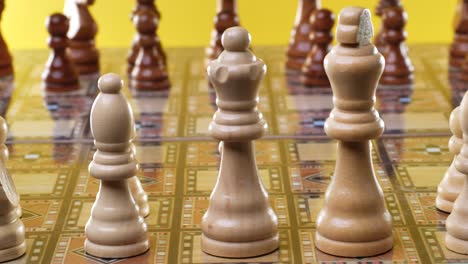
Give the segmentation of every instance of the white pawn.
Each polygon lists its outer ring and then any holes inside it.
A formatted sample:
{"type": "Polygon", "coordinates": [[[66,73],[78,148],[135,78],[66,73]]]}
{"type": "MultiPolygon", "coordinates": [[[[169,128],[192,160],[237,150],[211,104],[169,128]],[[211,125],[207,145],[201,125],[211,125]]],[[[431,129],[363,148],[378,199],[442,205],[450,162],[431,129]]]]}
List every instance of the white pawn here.
{"type": "Polygon", "coordinates": [[[16,191],[14,184],[8,172],[5,167],[5,164],[8,158],[8,150],[4,143],[7,135],[7,126],[5,120],[0,117],[0,180],[0,262],[8,261],[22,256],[26,252],[25,233],[25,226],[19,218],[20,207],[19,206],[19,196],[16,191]]]}
{"type": "Polygon", "coordinates": [[[460,105],[460,118],[461,128],[463,132],[463,145],[459,154],[455,160],[455,168],[465,175],[465,179],[464,185],[458,197],[454,203],[452,211],[446,221],[446,228],[447,230],[445,238],[446,247],[455,252],[468,255],[468,93],[465,93],[464,97],[460,105]]]}
{"type": "Polygon", "coordinates": [[[453,161],[448,169],[445,174],[444,177],[438,187],[438,194],[436,200],[436,207],[440,210],[448,213],[452,213],[453,204],[462,190],[465,179],[465,175],[456,169],[455,164],[456,158],[460,151],[463,144],[463,134],[462,130],[460,126],[460,108],[456,107],[452,112],[450,116],[450,129],[453,135],[450,139],[449,144],[449,148],[450,152],[454,155],[453,161]]]}
{"type": "Polygon", "coordinates": [[[140,214],[138,207],[130,191],[128,180],[136,175],[138,166],[135,160],[135,154],[131,140],[134,134],[134,122],[131,108],[121,91],[123,82],[119,76],[111,73],[102,76],[97,83],[101,92],[94,101],[91,112],[91,131],[94,137],[97,150],[89,167],[90,175],[101,180],[100,188],[91,212],[91,216],[86,225],[85,232],[86,236],[85,247],[86,252],[92,255],[103,258],[122,258],[134,256],[146,252],[149,248],[149,243],[147,235],[147,226],[140,214]]]}

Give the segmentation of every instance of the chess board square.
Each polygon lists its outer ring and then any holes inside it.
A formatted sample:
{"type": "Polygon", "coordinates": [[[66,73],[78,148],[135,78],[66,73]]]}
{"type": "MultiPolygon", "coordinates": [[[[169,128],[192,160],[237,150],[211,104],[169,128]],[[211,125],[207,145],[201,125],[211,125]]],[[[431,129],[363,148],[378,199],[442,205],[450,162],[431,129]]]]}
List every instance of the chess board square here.
{"type": "MultiPolygon", "coordinates": [[[[324,163],[322,164],[301,164],[288,167],[288,170],[292,192],[297,193],[324,193],[328,186],[334,173],[335,165],[331,163],[324,163]]],[[[374,165],[374,172],[381,187],[384,192],[390,192],[394,189],[386,171],[384,168],[383,164],[378,163],[374,165]]]]}
{"type": "Polygon", "coordinates": [[[418,162],[430,163],[451,162],[454,156],[449,151],[448,146],[449,136],[442,136],[440,137],[416,137],[394,138],[386,138],[382,139],[385,150],[390,160],[395,163],[418,162]]]}
{"type": "MultiPolygon", "coordinates": [[[[336,152],[337,148],[336,141],[326,139],[324,140],[319,140],[297,141],[287,141],[288,161],[291,164],[313,162],[336,162],[336,152]]],[[[376,162],[380,162],[380,158],[376,150],[375,144],[373,141],[372,155],[372,159],[376,162]]]]}
{"type": "Polygon", "coordinates": [[[9,130],[9,138],[22,139],[26,138],[30,139],[39,138],[73,138],[74,130],[77,125],[77,120],[17,120],[10,123],[9,130]]]}
{"type": "Polygon", "coordinates": [[[266,255],[253,258],[233,259],[225,258],[221,258],[209,255],[205,253],[201,250],[201,232],[197,231],[187,231],[181,232],[180,243],[181,246],[179,252],[178,263],[185,264],[205,264],[214,263],[218,264],[225,263],[283,263],[295,263],[291,245],[291,237],[288,230],[280,230],[279,233],[280,246],[278,250],[266,255]]]}
{"type": "Polygon", "coordinates": [[[147,96],[143,97],[131,97],[129,102],[134,112],[134,115],[147,114],[160,114],[169,113],[170,106],[169,105],[169,98],[166,96],[147,96]]]}
{"type": "MultiPolygon", "coordinates": [[[[173,195],[175,191],[176,179],[176,168],[166,168],[156,167],[140,166],[137,174],[144,190],[150,196],[161,195],[159,196],[168,195],[173,195]]],[[[95,197],[95,196],[99,189],[99,180],[90,176],[87,168],[81,168],[78,180],[73,195],[81,197],[95,197]]]]}
{"type": "Polygon", "coordinates": [[[48,245],[50,241],[50,234],[42,233],[33,233],[27,232],[25,237],[26,247],[27,247],[25,255],[15,260],[10,261],[4,263],[13,264],[19,264],[23,263],[34,264],[40,264],[44,263],[44,258],[48,255],[46,250],[48,245]]]}
{"type": "Polygon", "coordinates": [[[21,170],[9,170],[15,184],[17,190],[20,195],[25,198],[52,197],[62,197],[67,186],[68,182],[72,175],[69,175],[69,171],[65,170],[27,170],[29,171],[21,170]]]}
{"type": "Polygon", "coordinates": [[[167,137],[174,137],[178,135],[178,123],[179,119],[177,115],[144,114],[135,117],[136,139],[145,139],[167,137]]]}
{"type": "MultiPolygon", "coordinates": [[[[191,167],[194,166],[219,166],[219,156],[218,147],[219,143],[215,141],[201,141],[199,142],[191,142],[187,143],[186,164],[191,167]]],[[[266,165],[272,165],[280,163],[280,147],[278,141],[270,140],[258,140],[254,142],[255,144],[255,153],[257,165],[261,166],[266,165]]]]}
{"type": "Polygon", "coordinates": [[[22,211],[21,221],[24,223],[26,232],[39,232],[54,231],[62,206],[62,200],[34,200],[20,200],[20,204],[22,211]]]}
{"type": "Polygon", "coordinates": [[[420,163],[418,164],[402,164],[394,165],[394,170],[397,177],[399,183],[403,190],[408,191],[424,190],[431,191],[435,191],[438,185],[442,179],[446,171],[450,164],[438,163],[428,164],[420,163]]]}
{"type": "Polygon", "coordinates": [[[398,113],[386,113],[382,114],[382,118],[386,125],[386,132],[396,132],[413,133],[420,132],[418,133],[437,132],[450,132],[448,126],[448,120],[446,114],[439,112],[406,112],[402,114],[398,113]]]}
{"type": "Polygon", "coordinates": [[[306,264],[321,263],[398,263],[420,263],[421,260],[417,250],[415,240],[407,228],[397,227],[393,229],[394,246],[393,249],[386,253],[374,257],[356,258],[349,258],[334,256],[322,252],[315,247],[315,236],[316,230],[312,229],[300,229],[298,232],[299,234],[302,263],[306,264]]]}
{"type": "MultiPolygon", "coordinates": [[[[300,227],[309,227],[316,228],[316,220],[319,213],[323,206],[324,202],[324,194],[315,194],[311,195],[294,195],[294,200],[297,218],[300,227]]],[[[403,226],[406,222],[401,206],[398,200],[396,195],[392,193],[385,193],[384,195],[386,206],[392,217],[392,222],[393,226],[403,226]]]]}
{"type": "MultiPolygon", "coordinates": [[[[209,197],[185,197],[183,205],[182,220],[182,228],[184,229],[201,228],[201,220],[209,205],[209,197]]],[[[270,195],[269,198],[270,203],[274,211],[278,217],[278,226],[281,228],[290,226],[289,213],[288,211],[287,200],[285,196],[274,195],[270,195]]]]}
{"type": "Polygon", "coordinates": [[[52,169],[54,170],[71,167],[77,164],[81,147],[79,144],[55,143],[24,144],[16,143],[8,144],[9,154],[9,159],[6,164],[11,173],[14,174],[12,170],[44,170],[52,169]]]}
{"type": "Polygon", "coordinates": [[[322,111],[294,112],[291,112],[283,114],[276,114],[276,118],[277,120],[276,124],[280,135],[325,135],[324,128],[325,121],[329,115],[329,110],[324,110],[322,111]]]}
{"type": "MultiPolygon", "coordinates": [[[[150,215],[144,219],[147,223],[150,230],[159,229],[166,229],[171,227],[172,222],[173,198],[149,197],[150,215]]],[[[95,199],[73,199],[70,203],[71,205],[67,214],[64,227],[64,231],[78,231],[83,232],[91,213],[91,209],[95,199]]]]}
{"type": "Polygon", "coordinates": [[[288,111],[294,111],[301,112],[315,110],[330,110],[333,108],[332,97],[328,94],[301,94],[299,95],[287,95],[283,97],[278,98],[278,100],[284,99],[285,109],[281,109],[281,104],[279,110],[288,111]]]}
{"type": "Polygon", "coordinates": [[[150,245],[149,251],[140,255],[134,257],[121,259],[106,259],[98,258],[85,253],[84,246],[85,237],[83,233],[62,233],[59,238],[54,252],[51,263],[54,264],[64,263],[83,264],[105,264],[116,263],[120,264],[147,263],[164,264],[168,263],[170,239],[170,232],[150,232],[148,233],[150,245]]]}
{"type": "MultiPolygon", "coordinates": [[[[189,195],[209,195],[213,189],[218,177],[218,168],[214,167],[197,167],[195,168],[188,168],[185,173],[185,183],[184,194],[189,195]]],[[[277,193],[282,192],[283,188],[282,184],[281,169],[278,167],[272,167],[258,167],[258,174],[264,186],[269,193],[277,193]]]]}
{"type": "Polygon", "coordinates": [[[447,249],[445,245],[445,236],[446,232],[445,227],[442,226],[438,227],[419,227],[419,232],[422,236],[426,251],[429,255],[432,263],[468,263],[468,255],[462,255],[454,252],[447,249]]]}
{"type": "Polygon", "coordinates": [[[437,209],[435,205],[435,201],[437,196],[437,192],[413,192],[409,193],[404,194],[408,204],[410,206],[412,215],[417,225],[444,225],[448,214],[437,209]]]}

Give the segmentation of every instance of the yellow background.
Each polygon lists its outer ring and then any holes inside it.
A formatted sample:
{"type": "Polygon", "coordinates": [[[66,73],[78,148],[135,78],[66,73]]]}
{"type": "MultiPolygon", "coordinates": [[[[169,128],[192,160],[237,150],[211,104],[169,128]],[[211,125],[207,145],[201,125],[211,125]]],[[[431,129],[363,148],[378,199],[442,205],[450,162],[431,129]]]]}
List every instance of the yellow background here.
{"type": "MultiPolygon", "coordinates": [[[[215,13],[216,0],[157,0],[157,4],[162,16],[159,33],[165,47],[184,46],[206,46],[209,40],[215,13]]],[[[63,0],[5,0],[6,8],[3,14],[2,28],[4,37],[12,49],[27,49],[46,48],[46,40],[47,36],[44,24],[45,19],[51,12],[63,11],[63,0]]],[[[241,24],[251,32],[253,39],[253,45],[287,45],[290,31],[294,21],[297,4],[297,0],[238,0],[238,8],[241,24]]],[[[452,21],[455,10],[456,0],[402,0],[409,17],[407,29],[409,43],[449,43],[453,35],[452,21]]],[[[97,42],[98,47],[128,47],[134,32],[132,25],[129,19],[129,14],[135,4],[135,0],[97,0],[91,9],[99,27],[97,42]]],[[[336,13],[345,6],[353,5],[366,7],[374,10],[377,0],[322,0],[322,7],[331,9],[336,13]]],[[[378,26],[379,21],[374,18],[374,26],[378,26]]]]}

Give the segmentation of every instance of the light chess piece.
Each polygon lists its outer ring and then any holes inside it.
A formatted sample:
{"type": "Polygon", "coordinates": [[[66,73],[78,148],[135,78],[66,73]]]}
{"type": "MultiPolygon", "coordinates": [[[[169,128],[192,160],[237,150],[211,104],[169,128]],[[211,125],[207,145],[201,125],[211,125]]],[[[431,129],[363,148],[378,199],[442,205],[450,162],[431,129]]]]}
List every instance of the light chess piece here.
{"type": "Polygon", "coordinates": [[[455,164],[456,158],[458,154],[459,154],[463,144],[463,134],[462,130],[460,126],[460,108],[456,107],[452,112],[450,116],[450,122],[449,120],[450,129],[453,134],[449,141],[449,148],[450,152],[455,156],[451,164],[445,174],[444,177],[438,187],[438,194],[436,200],[436,207],[440,210],[448,213],[452,213],[453,204],[462,190],[464,183],[465,179],[465,175],[456,169],[455,164]]]}
{"type": "Polygon", "coordinates": [[[253,140],[260,138],[268,127],[257,109],[259,83],[267,70],[264,62],[257,58],[248,48],[250,44],[250,34],[244,29],[240,27],[232,27],[225,31],[222,37],[222,43],[225,50],[220,55],[217,60],[210,62],[207,70],[209,79],[216,89],[218,109],[209,128],[212,136],[221,142],[219,149],[221,153],[221,163],[217,182],[210,197],[210,205],[202,219],[202,250],[209,254],[223,257],[240,258],[258,256],[274,251],[279,245],[277,225],[277,217],[269,203],[268,195],[259,177],[254,154],[254,147],[253,140]]]}
{"type": "Polygon", "coordinates": [[[463,145],[455,160],[455,168],[465,175],[465,181],[460,194],[453,204],[452,212],[448,217],[446,221],[446,228],[447,230],[445,240],[446,247],[450,250],[458,253],[468,255],[468,94],[466,92],[460,105],[460,124],[463,135],[463,145]]]}
{"type": "Polygon", "coordinates": [[[26,252],[25,231],[24,225],[19,218],[18,211],[20,207],[19,202],[19,196],[17,192],[13,181],[5,166],[8,159],[8,150],[5,144],[4,145],[7,135],[7,125],[4,119],[0,117],[0,188],[0,263],[18,258],[26,252]]]}
{"type": "Polygon", "coordinates": [[[90,175],[101,180],[100,187],[88,221],[85,228],[86,239],[85,244],[85,249],[88,254],[103,258],[122,258],[134,256],[146,252],[149,248],[149,243],[147,235],[147,225],[139,213],[139,209],[130,191],[128,180],[136,175],[138,167],[135,159],[135,155],[131,141],[134,134],[134,124],[132,111],[129,104],[121,92],[123,82],[117,74],[105,74],[98,80],[98,87],[101,93],[97,97],[92,106],[90,123],[97,150],[89,167],[90,175]]]}
{"type": "Polygon", "coordinates": [[[324,126],[327,135],[334,139],[338,140],[336,164],[333,178],[325,194],[324,205],[317,218],[317,228],[315,244],[318,249],[329,254],[346,257],[363,257],[377,255],[390,250],[393,245],[391,216],[385,205],[383,193],[374,174],[371,153],[372,146],[370,140],[378,137],[383,133],[384,124],[375,108],[375,93],[378,81],[384,67],[384,61],[382,56],[370,42],[373,34],[370,11],[359,7],[347,7],[341,11],[337,28],[336,38],[339,44],[332,49],[325,59],[325,69],[332,86],[334,107],[324,126]]]}

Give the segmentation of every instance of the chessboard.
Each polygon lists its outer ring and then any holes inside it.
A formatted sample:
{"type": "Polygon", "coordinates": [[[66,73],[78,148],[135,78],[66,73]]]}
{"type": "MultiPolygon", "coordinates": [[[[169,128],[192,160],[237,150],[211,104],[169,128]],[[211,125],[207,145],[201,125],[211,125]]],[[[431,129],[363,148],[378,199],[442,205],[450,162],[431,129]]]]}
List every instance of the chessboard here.
{"type": "MultiPolygon", "coordinates": [[[[99,186],[97,180],[89,177],[87,168],[95,150],[89,127],[89,112],[96,93],[96,75],[81,79],[81,90],[72,94],[48,94],[41,89],[41,74],[48,55],[47,51],[18,51],[13,53],[16,67],[14,80],[1,80],[0,111],[9,123],[8,147],[11,154],[7,165],[20,194],[28,248],[27,254],[13,263],[196,263],[468,263],[468,256],[455,254],[445,248],[444,239],[446,214],[435,209],[436,188],[452,160],[447,144],[451,135],[448,125],[449,114],[462,98],[463,92],[449,85],[447,64],[448,45],[410,45],[409,53],[415,68],[415,84],[407,87],[380,87],[377,91],[377,107],[386,124],[385,134],[373,142],[374,170],[384,192],[386,204],[393,218],[394,249],[388,253],[374,257],[358,259],[340,258],[323,253],[314,248],[315,221],[322,204],[325,191],[333,173],[335,158],[335,142],[325,135],[323,125],[332,107],[331,89],[305,89],[289,81],[284,71],[285,47],[253,47],[257,56],[266,61],[268,72],[260,87],[259,107],[269,126],[267,135],[255,143],[259,174],[270,195],[270,201],[279,219],[280,248],[271,254],[251,259],[222,259],[205,254],[200,250],[201,219],[208,205],[210,192],[216,181],[219,158],[216,141],[209,136],[208,127],[215,109],[215,93],[206,80],[203,48],[179,48],[167,50],[171,90],[163,92],[137,92],[124,88],[134,112],[137,131],[136,144],[140,179],[149,197],[151,212],[147,218],[151,247],[147,253],[130,259],[99,259],[86,254],[83,247],[85,226],[99,186]]],[[[101,73],[114,72],[126,76],[126,49],[101,49],[101,73]]]]}

